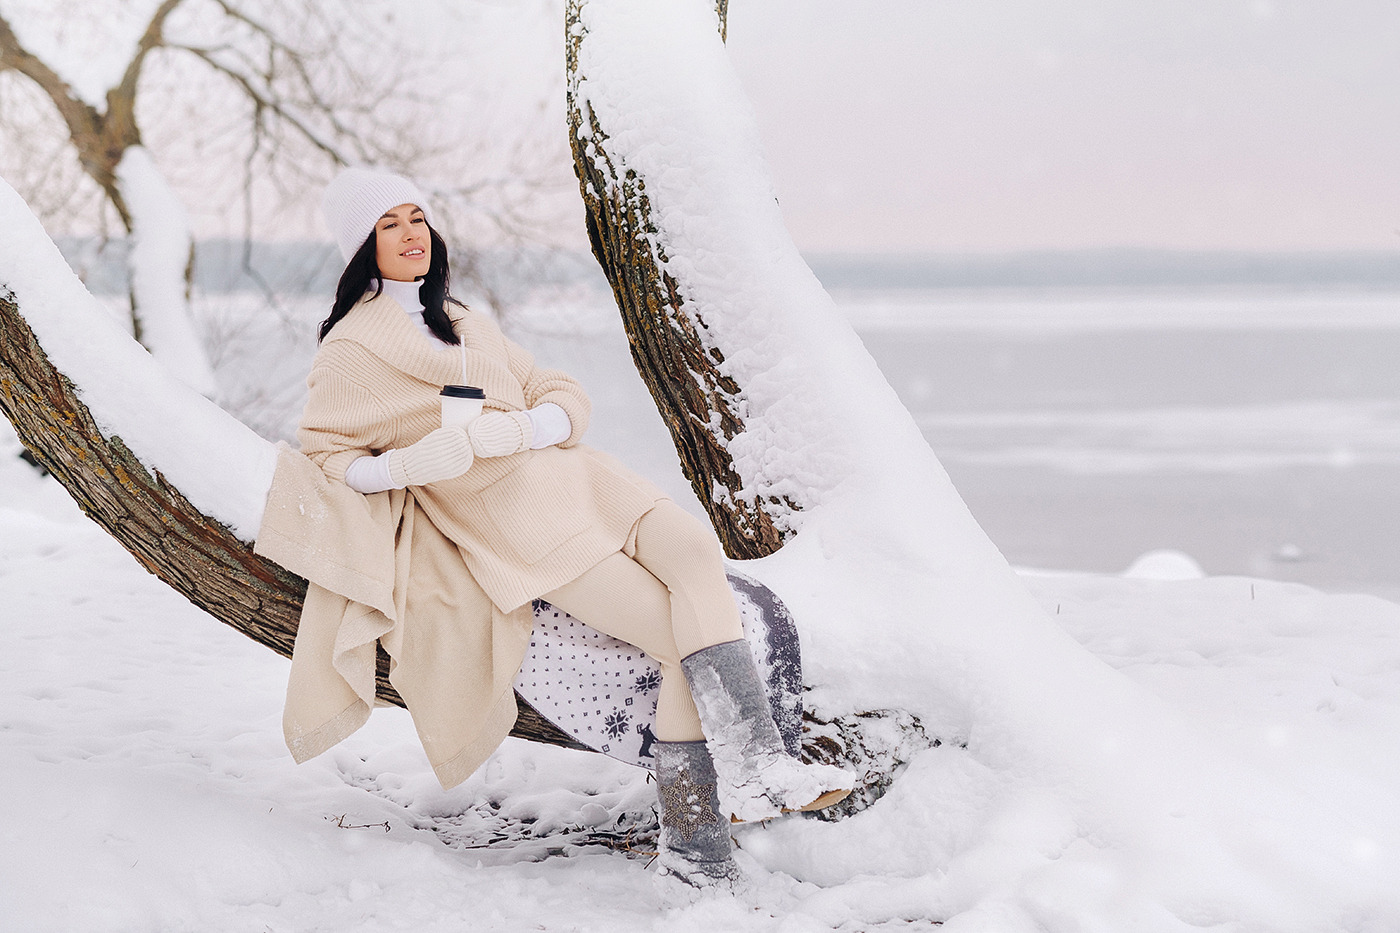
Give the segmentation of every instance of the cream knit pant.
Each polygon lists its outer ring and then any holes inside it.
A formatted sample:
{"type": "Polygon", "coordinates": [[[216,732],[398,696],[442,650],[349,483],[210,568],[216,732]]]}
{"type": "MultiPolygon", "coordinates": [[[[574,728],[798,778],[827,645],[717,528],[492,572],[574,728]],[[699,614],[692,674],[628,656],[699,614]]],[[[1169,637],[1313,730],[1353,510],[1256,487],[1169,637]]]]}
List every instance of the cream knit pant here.
{"type": "Polygon", "coordinates": [[[744,637],[734,598],[726,580],[719,543],[706,525],[667,499],[643,515],[637,527],[635,557],[616,552],[571,582],[544,595],[544,599],[595,629],[641,648],[661,665],[662,677],[654,734],[661,741],[692,741],[705,738],[679,659],[703,648],[744,637]]]}

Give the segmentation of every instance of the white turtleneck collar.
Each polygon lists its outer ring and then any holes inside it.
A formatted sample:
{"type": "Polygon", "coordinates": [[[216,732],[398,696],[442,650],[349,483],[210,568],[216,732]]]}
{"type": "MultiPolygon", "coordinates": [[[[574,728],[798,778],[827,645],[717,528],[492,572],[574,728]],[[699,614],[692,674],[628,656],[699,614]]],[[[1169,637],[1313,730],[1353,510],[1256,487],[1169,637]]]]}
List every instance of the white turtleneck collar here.
{"type": "Polygon", "coordinates": [[[403,281],[382,279],[383,294],[391,298],[402,307],[420,331],[437,343],[444,346],[448,345],[433,333],[424,320],[424,307],[420,299],[421,281],[403,281]]]}
{"type": "Polygon", "coordinates": [[[383,293],[390,297],[403,307],[405,311],[411,314],[416,313],[421,314],[424,309],[419,296],[420,287],[423,284],[419,281],[403,281],[382,279],[383,293]]]}

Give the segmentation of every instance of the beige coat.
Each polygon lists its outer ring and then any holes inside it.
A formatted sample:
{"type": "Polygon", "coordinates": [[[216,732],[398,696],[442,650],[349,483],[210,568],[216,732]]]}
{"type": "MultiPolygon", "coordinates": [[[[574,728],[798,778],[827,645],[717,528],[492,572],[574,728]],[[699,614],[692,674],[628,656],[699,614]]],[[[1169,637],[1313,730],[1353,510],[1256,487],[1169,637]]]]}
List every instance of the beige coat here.
{"type": "Polygon", "coordinates": [[[460,547],[468,568],[499,609],[509,611],[576,577],[610,553],[624,547],[638,518],[665,494],[606,455],[578,443],[588,424],[590,404],[579,384],[560,371],[536,369],[532,355],[505,337],[489,318],[452,306],[453,323],[466,348],[446,347],[425,336],[393,299],[383,296],[356,306],[330,333],[315,358],[308,380],[310,394],[297,435],[303,452],[339,482],[355,458],[409,445],[440,426],[440,387],[453,383],[466,382],[486,390],[486,410],[522,410],[553,401],[567,412],[574,431],[561,445],[500,458],[480,459],[462,477],[413,489],[417,500],[432,522],[460,547]]]}
{"type": "Polygon", "coordinates": [[[587,424],[589,401],[577,383],[560,372],[537,369],[530,354],[503,336],[491,320],[454,307],[453,323],[466,348],[466,383],[485,388],[487,410],[520,410],[555,401],[568,413],[574,432],[560,446],[478,461],[464,476],[441,483],[364,496],[344,486],[344,471],[355,458],[411,444],[440,425],[439,388],[462,380],[463,351],[440,346],[423,335],[397,303],[385,296],[359,304],[332,330],[315,358],[308,381],[310,393],[298,433],[302,454],[283,449],[255,550],[310,580],[295,648],[284,721],[287,743],[298,762],[319,754],[361,726],[374,702],[374,644],[381,643],[392,660],[390,680],[404,697],[434,769],[445,788],[461,782],[486,758],[515,723],[513,680],[525,653],[533,620],[529,601],[575,578],[612,552],[629,549],[636,522],[664,494],[611,458],[577,443],[587,424]]]}

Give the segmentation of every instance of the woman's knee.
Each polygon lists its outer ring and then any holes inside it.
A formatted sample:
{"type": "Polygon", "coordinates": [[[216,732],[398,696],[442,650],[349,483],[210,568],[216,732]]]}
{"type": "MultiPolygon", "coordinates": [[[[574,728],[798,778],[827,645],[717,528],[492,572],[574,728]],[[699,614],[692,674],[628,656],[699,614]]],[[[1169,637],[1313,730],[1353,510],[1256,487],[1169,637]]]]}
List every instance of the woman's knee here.
{"type": "Polygon", "coordinates": [[[669,501],[661,503],[644,517],[638,529],[637,542],[638,558],[644,563],[654,560],[686,567],[709,564],[722,569],[723,553],[717,538],[709,526],[677,505],[669,501]]]}

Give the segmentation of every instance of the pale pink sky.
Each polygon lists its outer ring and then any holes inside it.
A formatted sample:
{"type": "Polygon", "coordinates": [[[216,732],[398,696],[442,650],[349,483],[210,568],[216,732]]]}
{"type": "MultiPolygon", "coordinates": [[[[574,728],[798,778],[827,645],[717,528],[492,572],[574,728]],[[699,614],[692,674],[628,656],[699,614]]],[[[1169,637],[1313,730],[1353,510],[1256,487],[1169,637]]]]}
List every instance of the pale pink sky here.
{"type": "Polygon", "coordinates": [[[1393,0],[913,0],[735,0],[730,7],[729,47],[757,111],[785,215],[800,247],[811,250],[988,250],[1114,246],[1250,249],[1400,248],[1400,4],[1393,0]]]}
{"type": "MultiPolygon", "coordinates": [[[[757,113],[785,217],[800,248],[811,251],[980,251],[1130,246],[1249,250],[1400,249],[1400,0],[842,0],[732,0],[728,47],[757,113]]],[[[542,135],[560,183],[542,205],[559,219],[559,238],[582,245],[576,190],[563,141],[562,0],[427,1],[395,11],[395,23],[444,65],[442,84],[494,102],[489,114],[462,106],[478,138],[511,140],[522,131],[542,135]]],[[[187,198],[202,236],[240,233],[240,213],[209,193],[196,161],[173,159],[171,180],[192,190],[187,198]]],[[[126,53],[105,5],[91,8],[95,48],[85,52],[69,16],[49,44],[83,74],[106,52],[126,53]]],[[[265,235],[322,235],[309,202],[299,223],[265,235]]],[[[6,12],[49,11],[55,0],[0,0],[6,12]]],[[[484,154],[473,166],[484,174],[510,174],[484,154]]]]}

